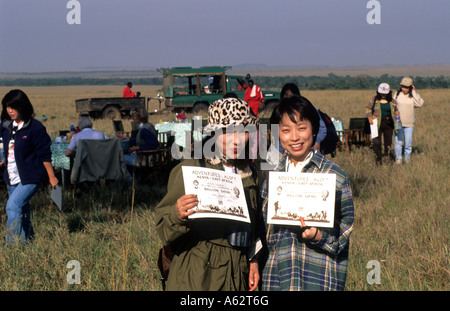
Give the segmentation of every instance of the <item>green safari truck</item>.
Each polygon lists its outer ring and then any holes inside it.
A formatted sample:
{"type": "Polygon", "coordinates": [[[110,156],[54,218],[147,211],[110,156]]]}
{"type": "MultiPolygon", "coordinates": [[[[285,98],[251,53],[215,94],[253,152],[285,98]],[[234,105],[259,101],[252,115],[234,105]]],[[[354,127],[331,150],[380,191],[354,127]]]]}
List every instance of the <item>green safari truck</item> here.
{"type": "MultiPolygon", "coordinates": [[[[208,106],[215,101],[223,97],[227,93],[232,92],[236,94],[240,99],[244,99],[244,95],[245,91],[242,87],[249,77],[234,75],[227,75],[226,71],[232,68],[229,66],[213,66],[209,67],[191,68],[193,67],[182,67],[164,68],[160,70],[163,74],[163,92],[165,99],[165,109],[178,112],[182,110],[199,114],[206,114],[208,110],[208,106]]],[[[278,103],[280,96],[280,92],[266,91],[260,85],[264,98],[264,103],[265,109],[271,109],[278,103]]]]}

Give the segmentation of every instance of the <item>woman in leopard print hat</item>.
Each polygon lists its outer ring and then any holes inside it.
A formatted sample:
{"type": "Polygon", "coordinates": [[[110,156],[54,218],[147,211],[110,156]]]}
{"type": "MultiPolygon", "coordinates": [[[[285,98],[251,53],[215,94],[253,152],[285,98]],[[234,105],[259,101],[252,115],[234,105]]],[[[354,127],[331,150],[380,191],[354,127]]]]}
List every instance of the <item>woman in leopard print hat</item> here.
{"type": "Polygon", "coordinates": [[[259,126],[260,120],[251,113],[250,108],[244,100],[235,98],[224,98],[216,101],[209,107],[208,114],[208,125],[202,129],[207,133],[218,129],[222,129],[231,126],[244,125],[242,126],[252,125],[259,126]]]}
{"type": "Polygon", "coordinates": [[[257,258],[262,252],[251,258],[248,257],[249,250],[254,247],[258,238],[264,237],[261,208],[257,177],[245,150],[249,144],[249,125],[259,125],[259,119],[251,115],[248,105],[242,99],[226,98],[214,102],[209,108],[208,124],[203,130],[210,135],[204,149],[210,148],[211,154],[204,152],[202,159],[185,159],[173,169],[170,175],[167,194],[156,208],[156,229],[164,245],[170,246],[174,253],[167,281],[167,290],[203,290],[214,291],[219,290],[232,291],[253,290],[257,288],[260,279],[257,258]],[[190,219],[189,215],[194,213],[193,209],[201,199],[194,195],[185,193],[182,166],[191,166],[222,170],[240,175],[243,185],[251,223],[247,223],[215,218],[201,219],[190,219]]]}

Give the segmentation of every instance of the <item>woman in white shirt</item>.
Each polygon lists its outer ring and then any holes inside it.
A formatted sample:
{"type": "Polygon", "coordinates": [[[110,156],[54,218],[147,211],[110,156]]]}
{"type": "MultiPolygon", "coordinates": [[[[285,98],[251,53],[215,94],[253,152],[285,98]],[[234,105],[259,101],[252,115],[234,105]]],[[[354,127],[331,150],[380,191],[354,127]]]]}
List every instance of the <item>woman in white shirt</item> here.
{"type": "Polygon", "coordinates": [[[396,164],[402,164],[402,152],[404,146],[404,157],[406,162],[409,162],[412,151],[412,138],[416,119],[415,114],[415,108],[423,107],[424,101],[416,91],[412,78],[404,77],[401,82],[401,87],[394,96],[397,103],[398,112],[399,110],[402,127],[398,129],[395,135],[395,144],[396,164]]]}

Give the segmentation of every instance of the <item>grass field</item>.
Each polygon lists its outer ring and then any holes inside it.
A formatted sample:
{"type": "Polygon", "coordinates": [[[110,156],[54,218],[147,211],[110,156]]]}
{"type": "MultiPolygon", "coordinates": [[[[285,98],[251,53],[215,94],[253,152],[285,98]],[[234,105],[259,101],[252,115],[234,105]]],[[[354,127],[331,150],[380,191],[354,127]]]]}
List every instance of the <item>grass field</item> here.
{"type": "MultiPolygon", "coordinates": [[[[351,291],[368,290],[450,290],[450,270],[449,253],[450,223],[449,148],[446,137],[450,129],[446,117],[450,111],[450,90],[417,90],[425,101],[423,108],[417,109],[417,124],[414,132],[412,161],[407,165],[395,166],[389,163],[376,167],[372,150],[368,148],[356,149],[348,155],[344,152],[338,153],[333,160],[347,172],[352,182],[356,219],[351,241],[348,275],[346,289],[351,291]],[[366,277],[372,269],[366,265],[373,260],[380,264],[380,284],[368,284],[366,277]]],[[[65,211],[60,213],[50,200],[49,188],[43,188],[32,200],[32,220],[36,233],[36,240],[26,247],[5,247],[6,204],[7,196],[4,184],[0,189],[0,290],[161,290],[156,260],[160,242],[155,232],[153,209],[165,193],[167,177],[159,174],[151,183],[139,184],[133,188],[122,191],[113,185],[95,188],[82,195],[67,190],[64,194],[65,211]],[[68,284],[67,279],[74,267],[67,265],[72,259],[80,263],[80,284],[68,284]]],[[[44,124],[52,135],[78,121],[73,102],[75,98],[121,96],[122,86],[81,87],[28,87],[22,89],[29,95],[37,114],[50,117],[44,124]]],[[[363,117],[365,104],[374,94],[370,91],[306,91],[302,94],[331,116],[341,118],[347,127],[350,117],[363,117]]],[[[97,120],[93,126],[109,135],[113,133],[111,121],[97,120]]],[[[158,88],[135,85],[133,89],[141,91],[144,96],[155,96],[158,88]]],[[[164,115],[153,118],[153,122],[170,120],[173,116],[164,115]]],[[[10,88],[0,88],[2,98],[10,88]]],[[[131,126],[125,121],[126,130],[131,126]]]]}
{"type": "Polygon", "coordinates": [[[296,67],[255,67],[241,68],[239,67],[233,68],[233,74],[242,74],[244,75],[249,72],[254,76],[299,76],[326,76],[330,73],[340,76],[352,76],[352,77],[360,75],[379,76],[386,74],[393,76],[411,76],[434,77],[442,75],[444,76],[448,76],[450,71],[450,64],[435,64],[433,65],[389,65],[367,66],[350,66],[338,67],[326,66],[296,67]]]}

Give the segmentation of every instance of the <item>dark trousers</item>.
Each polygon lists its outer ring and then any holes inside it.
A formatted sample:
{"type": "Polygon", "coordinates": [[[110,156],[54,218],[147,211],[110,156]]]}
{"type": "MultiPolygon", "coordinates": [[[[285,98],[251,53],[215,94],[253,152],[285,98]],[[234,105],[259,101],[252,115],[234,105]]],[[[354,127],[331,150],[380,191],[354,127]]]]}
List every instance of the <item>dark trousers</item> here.
{"type": "Polygon", "coordinates": [[[379,129],[378,137],[374,138],[372,142],[373,144],[373,149],[375,153],[377,163],[382,164],[382,149],[381,151],[382,137],[383,135],[384,149],[384,155],[387,156],[390,154],[391,147],[394,128],[394,123],[391,117],[387,117],[382,119],[381,118],[381,123],[379,129]]]}

